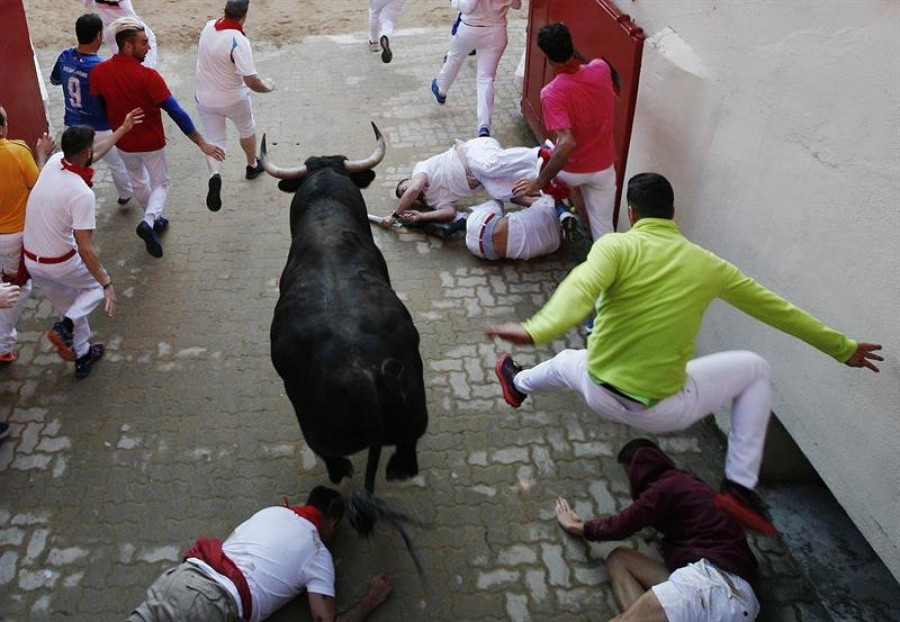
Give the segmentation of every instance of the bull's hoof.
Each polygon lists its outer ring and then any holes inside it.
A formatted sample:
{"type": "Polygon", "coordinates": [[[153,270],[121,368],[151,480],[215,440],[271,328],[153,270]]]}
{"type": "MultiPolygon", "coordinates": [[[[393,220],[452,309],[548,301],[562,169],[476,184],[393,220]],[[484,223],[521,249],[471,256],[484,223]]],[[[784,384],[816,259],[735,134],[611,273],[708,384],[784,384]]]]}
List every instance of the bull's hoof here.
{"type": "Polygon", "coordinates": [[[334,484],[339,484],[343,478],[352,476],[354,472],[353,466],[349,459],[342,457],[324,458],[330,481],[334,484]]]}
{"type": "Polygon", "coordinates": [[[388,481],[408,479],[417,475],[419,471],[416,455],[414,451],[410,453],[398,451],[391,456],[388,462],[386,470],[386,477],[388,481]]]}

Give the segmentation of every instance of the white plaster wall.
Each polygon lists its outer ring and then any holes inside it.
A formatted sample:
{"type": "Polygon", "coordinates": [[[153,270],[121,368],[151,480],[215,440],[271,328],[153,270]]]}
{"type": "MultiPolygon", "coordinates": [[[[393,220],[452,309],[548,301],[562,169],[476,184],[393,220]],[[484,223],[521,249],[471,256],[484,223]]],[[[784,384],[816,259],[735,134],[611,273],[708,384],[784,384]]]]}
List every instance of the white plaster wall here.
{"type": "Polygon", "coordinates": [[[886,0],[800,1],[615,0],[647,34],[628,174],[653,170],[668,176],[676,191],[676,220],[688,237],[732,261],[757,280],[853,338],[885,345],[881,374],[848,368],[801,342],[776,331],[717,301],[711,308],[698,341],[698,354],[725,349],[754,349],[771,362],[775,384],[774,409],[838,499],[897,579],[900,574],[900,219],[900,3],[886,0]]]}

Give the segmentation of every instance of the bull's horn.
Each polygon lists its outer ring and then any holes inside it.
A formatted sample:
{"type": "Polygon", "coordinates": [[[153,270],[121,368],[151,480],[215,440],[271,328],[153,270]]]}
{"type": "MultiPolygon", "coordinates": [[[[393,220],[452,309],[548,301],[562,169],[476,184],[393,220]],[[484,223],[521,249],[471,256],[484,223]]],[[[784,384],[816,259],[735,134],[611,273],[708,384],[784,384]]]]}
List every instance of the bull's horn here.
{"type": "Polygon", "coordinates": [[[307,173],[307,168],[304,164],[298,168],[290,169],[281,168],[271,163],[268,158],[267,151],[266,134],[263,134],[259,157],[259,161],[263,168],[267,173],[275,178],[288,180],[304,178],[307,173]]]}
{"type": "Polygon", "coordinates": [[[348,160],[344,162],[345,170],[350,173],[356,173],[372,169],[381,162],[385,155],[386,149],[385,141],[381,133],[375,123],[371,122],[372,127],[374,131],[377,143],[376,147],[372,154],[367,159],[356,161],[352,161],[348,160]]]}

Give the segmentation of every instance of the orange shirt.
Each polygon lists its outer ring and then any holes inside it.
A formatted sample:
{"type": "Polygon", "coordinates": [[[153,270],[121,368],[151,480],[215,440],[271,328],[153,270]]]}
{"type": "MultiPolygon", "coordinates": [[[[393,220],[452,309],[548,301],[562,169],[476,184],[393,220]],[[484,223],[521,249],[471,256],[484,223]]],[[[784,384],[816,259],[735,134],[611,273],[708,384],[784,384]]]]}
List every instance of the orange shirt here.
{"type": "Polygon", "coordinates": [[[24,141],[0,138],[0,234],[18,233],[24,230],[25,213],[27,200],[31,189],[36,183],[39,173],[38,168],[30,150],[24,141]]]}

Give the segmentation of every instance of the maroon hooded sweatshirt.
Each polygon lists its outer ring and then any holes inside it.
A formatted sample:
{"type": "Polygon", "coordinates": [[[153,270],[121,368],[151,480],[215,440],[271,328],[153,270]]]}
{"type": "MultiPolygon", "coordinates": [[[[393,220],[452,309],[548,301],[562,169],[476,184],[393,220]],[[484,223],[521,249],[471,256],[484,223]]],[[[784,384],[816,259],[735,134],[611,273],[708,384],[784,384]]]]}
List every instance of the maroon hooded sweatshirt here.
{"type": "Polygon", "coordinates": [[[648,526],[653,527],[664,536],[659,548],[669,572],[705,558],[722,570],[735,574],[752,583],[756,578],[757,562],[747,543],[743,530],[734,520],[714,507],[713,500],[716,491],[697,477],[676,467],[672,461],[662,450],[652,447],[645,447],[636,451],[627,470],[634,502],[619,513],[601,520],[589,521],[584,524],[584,535],[587,540],[622,540],[648,526]]]}

